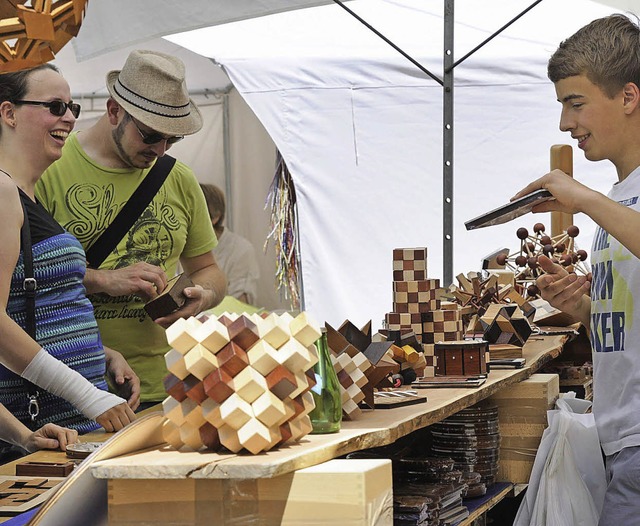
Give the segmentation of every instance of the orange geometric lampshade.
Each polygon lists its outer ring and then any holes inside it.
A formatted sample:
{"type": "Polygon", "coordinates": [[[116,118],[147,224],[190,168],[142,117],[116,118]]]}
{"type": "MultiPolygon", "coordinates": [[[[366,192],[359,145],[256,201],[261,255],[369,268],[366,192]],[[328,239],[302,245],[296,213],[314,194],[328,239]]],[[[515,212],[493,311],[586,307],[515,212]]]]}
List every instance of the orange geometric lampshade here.
{"type": "Polygon", "coordinates": [[[24,0],[0,0],[0,72],[14,71],[32,67],[54,60],[55,54],[73,37],[77,35],[82,21],[88,0],[32,0],[28,3],[24,0]]]}

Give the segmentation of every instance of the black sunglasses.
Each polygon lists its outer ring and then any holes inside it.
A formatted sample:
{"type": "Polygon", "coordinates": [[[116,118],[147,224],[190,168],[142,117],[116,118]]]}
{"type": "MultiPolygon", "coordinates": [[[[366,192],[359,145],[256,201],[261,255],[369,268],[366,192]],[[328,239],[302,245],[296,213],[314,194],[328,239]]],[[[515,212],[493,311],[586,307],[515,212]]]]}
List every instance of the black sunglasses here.
{"type": "Polygon", "coordinates": [[[140,135],[144,144],[151,145],[156,144],[162,141],[166,141],[167,145],[173,144],[183,139],[185,136],[174,136],[166,137],[159,133],[155,132],[147,133],[140,129],[139,125],[134,118],[130,116],[131,120],[134,124],[140,135]]]}
{"type": "Polygon", "coordinates": [[[60,117],[64,115],[68,108],[74,117],[78,118],[81,111],[81,104],[70,102],[68,103],[56,100],[52,101],[39,101],[21,100],[12,101],[15,104],[40,105],[48,108],[51,114],[60,117]]]}

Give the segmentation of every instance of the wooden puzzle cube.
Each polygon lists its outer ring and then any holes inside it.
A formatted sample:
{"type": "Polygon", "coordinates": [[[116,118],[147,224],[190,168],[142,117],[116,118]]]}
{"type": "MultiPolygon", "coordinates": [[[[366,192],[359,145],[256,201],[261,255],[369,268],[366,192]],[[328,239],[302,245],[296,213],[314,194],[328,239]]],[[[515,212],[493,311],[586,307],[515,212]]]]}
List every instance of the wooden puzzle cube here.
{"type": "Polygon", "coordinates": [[[531,326],[518,305],[508,304],[491,304],[480,319],[480,322],[484,331],[484,339],[493,344],[509,344],[519,346],[523,346],[531,334],[532,330],[531,326]]]}
{"type": "MultiPolygon", "coordinates": [[[[280,444],[296,442],[313,429],[308,415],[315,406],[310,390],[315,383],[313,368],[318,359],[314,343],[321,335],[320,329],[304,311],[295,318],[288,314],[267,316],[224,314],[216,318],[204,316],[178,320],[167,329],[167,338],[172,348],[165,356],[168,372],[163,384],[169,396],[162,404],[166,419],[163,425],[163,434],[167,442],[177,449],[196,450],[203,448],[217,450],[223,447],[235,453],[245,450],[255,454],[268,450],[280,444]]],[[[352,384],[363,383],[359,375],[352,384]]]]}

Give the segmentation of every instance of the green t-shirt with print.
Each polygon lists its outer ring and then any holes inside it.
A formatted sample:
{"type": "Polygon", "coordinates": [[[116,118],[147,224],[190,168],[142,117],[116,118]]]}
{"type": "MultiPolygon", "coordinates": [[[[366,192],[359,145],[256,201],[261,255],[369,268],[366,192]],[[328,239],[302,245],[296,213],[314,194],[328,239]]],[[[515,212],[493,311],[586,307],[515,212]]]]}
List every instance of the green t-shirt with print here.
{"type": "MultiPolygon", "coordinates": [[[[142,261],[161,266],[169,278],[175,274],[180,257],[196,257],[213,249],[217,242],[207,210],[205,199],[193,171],[178,160],[166,180],[152,201],[112,252],[101,265],[100,269],[117,269],[142,261]]],[[[61,158],[50,166],[36,186],[36,196],[43,205],[66,230],[75,235],[87,250],[109,225],[147,174],[149,169],[113,169],[96,164],[82,149],[74,132],[67,140],[61,158]]],[[[142,401],[160,401],[166,397],[162,381],[167,372],[163,356],[170,348],[166,341],[165,330],[150,319],[143,308],[144,302],[135,295],[112,297],[105,294],[94,294],[90,297],[104,344],[122,353],[141,380],[142,401]]]]}

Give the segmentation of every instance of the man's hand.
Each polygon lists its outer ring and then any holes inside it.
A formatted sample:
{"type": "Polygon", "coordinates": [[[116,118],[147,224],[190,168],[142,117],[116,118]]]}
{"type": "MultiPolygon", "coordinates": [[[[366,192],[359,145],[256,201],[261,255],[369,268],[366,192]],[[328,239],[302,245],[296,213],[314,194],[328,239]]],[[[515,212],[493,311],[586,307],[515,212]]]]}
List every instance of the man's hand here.
{"type": "Polygon", "coordinates": [[[590,300],[588,296],[591,284],[585,276],[579,276],[574,273],[570,273],[563,267],[544,255],[540,255],[537,262],[546,273],[537,278],[536,283],[541,292],[541,296],[554,307],[571,315],[580,321],[588,328],[590,312],[590,300]]]}
{"type": "Polygon", "coordinates": [[[204,289],[198,284],[193,287],[188,287],[184,289],[183,293],[187,299],[181,308],[163,317],[153,320],[158,324],[165,328],[169,327],[173,323],[180,318],[188,318],[192,316],[196,316],[208,308],[211,302],[211,297],[213,291],[204,289]]]}
{"type": "Polygon", "coordinates": [[[140,380],[123,356],[118,352],[105,346],[104,348],[106,357],[107,375],[116,394],[126,399],[130,408],[135,411],[140,404],[140,380]]]}
{"type": "Polygon", "coordinates": [[[96,419],[97,423],[103,427],[108,432],[115,432],[120,430],[137,418],[128,404],[124,403],[113,407],[100,415],[96,419]]]}
{"type": "Polygon", "coordinates": [[[154,298],[165,289],[167,282],[167,277],[164,271],[160,267],[143,262],[139,262],[133,265],[114,270],[96,269],[88,269],[84,282],[88,294],[98,293],[102,292],[114,297],[135,294],[147,302],[154,298]]]}
{"type": "Polygon", "coordinates": [[[43,426],[36,431],[28,435],[22,446],[30,453],[42,449],[60,449],[65,452],[68,444],[72,444],[78,442],[78,432],[72,429],[66,428],[50,423],[43,426]]]}

